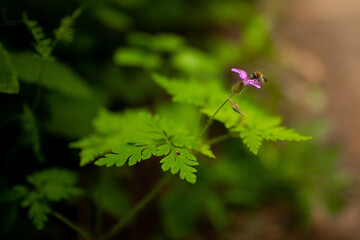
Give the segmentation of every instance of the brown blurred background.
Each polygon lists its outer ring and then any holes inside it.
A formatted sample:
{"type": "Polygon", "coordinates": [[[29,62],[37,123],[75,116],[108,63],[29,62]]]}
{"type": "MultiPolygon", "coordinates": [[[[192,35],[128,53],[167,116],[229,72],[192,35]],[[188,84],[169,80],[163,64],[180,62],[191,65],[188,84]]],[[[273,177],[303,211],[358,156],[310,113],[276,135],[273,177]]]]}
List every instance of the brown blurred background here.
{"type": "Polygon", "coordinates": [[[343,166],[354,178],[350,190],[350,198],[346,207],[336,216],[327,216],[320,210],[314,214],[316,221],[316,230],[320,238],[327,239],[360,239],[360,189],[358,173],[360,169],[359,159],[360,153],[360,125],[359,121],[360,115],[360,81],[359,77],[360,49],[360,1],[352,0],[339,1],[333,0],[298,0],[296,1],[278,1],[275,6],[273,1],[266,1],[266,8],[276,9],[281,12],[278,17],[274,36],[278,36],[278,48],[282,50],[283,64],[288,65],[299,72],[300,79],[306,79],[307,83],[298,82],[289,94],[290,99],[299,104],[305,104],[299,99],[306,99],[308,94],[313,94],[313,98],[307,104],[308,114],[330,116],[331,122],[331,134],[328,140],[341,145],[343,152],[341,162],[343,166]],[[314,95],[308,85],[321,86],[324,90],[323,94],[314,95]]]}

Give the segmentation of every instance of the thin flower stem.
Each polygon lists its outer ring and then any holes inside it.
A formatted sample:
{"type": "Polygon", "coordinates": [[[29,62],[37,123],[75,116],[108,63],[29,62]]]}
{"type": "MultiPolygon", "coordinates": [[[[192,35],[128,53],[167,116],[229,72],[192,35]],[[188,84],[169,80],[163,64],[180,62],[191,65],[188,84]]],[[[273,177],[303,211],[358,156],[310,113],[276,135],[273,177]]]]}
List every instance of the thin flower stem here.
{"type": "Polygon", "coordinates": [[[67,225],[75,231],[86,239],[89,240],[91,239],[87,232],[78,226],[70,220],[58,212],[53,212],[52,215],[57,218],[61,221],[67,225]]]}
{"type": "Polygon", "coordinates": [[[200,136],[202,139],[206,133],[208,129],[212,123],[216,115],[226,103],[235,93],[236,92],[232,92],[232,93],[220,106],[208,120],[206,125],[205,126],[200,136]]]}
{"type": "Polygon", "coordinates": [[[104,235],[102,239],[105,240],[109,239],[113,237],[127,224],[137,215],[137,213],[143,209],[160,191],[169,180],[171,176],[166,176],[161,179],[147,195],[146,195],[120,220],[104,235]]]}

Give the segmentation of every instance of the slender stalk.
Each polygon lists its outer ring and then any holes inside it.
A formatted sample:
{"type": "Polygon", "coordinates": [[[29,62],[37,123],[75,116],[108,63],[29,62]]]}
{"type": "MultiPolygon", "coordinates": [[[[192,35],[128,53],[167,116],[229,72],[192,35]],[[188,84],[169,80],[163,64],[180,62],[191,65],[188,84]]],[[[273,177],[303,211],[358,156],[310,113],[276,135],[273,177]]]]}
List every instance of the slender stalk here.
{"type": "Polygon", "coordinates": [[[70,220],[58,212],[53,212],[52,215],[57,218],[61,221],[67,225],[75,231],[86,239],[89,240],[91,239],[87,232],[80,227],[78,226],[70,220]]]}
{"type": "Polygon", "coordinates": [[[207,144],[211,145],[215,144],[219,142],[221,142],[231,137],[232,136],[229,133],[216,137],[213,138],[208,140],[207,143],[207,144]]]}
{"type": "Polygon", "coordinates": [[[212,123],[216,115],[226,103],[235,93],[236,92],[232,92],[232,93],[220,106],[208,120],[206,125],[205,126],[200,136],[202,139],[206,133],[208,129],[212,123]]]}
{"type": "Polygon", "coordinates": [[[45,66],[45,59],[43,58],[41,63],[38,76],[37,85],[36,93],[35,98],[33,104],[33,110],[35,111],[37,108],[40,102],[41,97],[42,93],[42,90],[40,85],[42,78],[45,66]]]}
{"type": "Polygon", "coordinates": [[[103,214],[102,203],[102,187],[100,190],[99,199],[97,205],[96,217],[95,224],[95,235],[97,236],[101,235],[102,227],[103,214]]]}
{"type": "MultiPolygon", "coordinates": [[[[95,232],[95,236],[99,236],[102,234],[102,230],[103,212],[103,208],[102,206],[104,197],[103,199],[103,196],[104,188],[100,187],[99,190],[99,192],[96,206],[97,206],[95,218],[95,229],[94,234],[95,232]]],[[[99,178],[102,178],[104,173],[104,170],[101,170],[99,176],[100,174],[99,178]]]]}
{"type": "Polygon", "coordinates": [[[109,239],[113,237],[127,224],[137,215],[137,213],[143,209],[160,191],[163,187],[169,180],[171,176],[168,176],[161,179],[148,194],[143,197],[126,215],[120,220],[104,235],[102,239],[105,240],[109,239]]]}
{"type": "MultiPolygon", "coordinates": [[[[41,97],[42,93],[42,90],[40,85],[42,78],[45,66],[46,61],[50,58],[53,51],[59,42],[59,38],[57,37],[56,37],[50,46],[48,51],[46,54],[39,52],[42,58],[42,60],[39,71],[37,84],[37,88],[34,102],[33,103],[33,109],[36,110],[40,102],[41,97]]],[[[36,39],[38,45],[40,45],[40,42],[36,39]]],[[[35,34],[32,32],[31,30],[32,34],[35,34]]]]}

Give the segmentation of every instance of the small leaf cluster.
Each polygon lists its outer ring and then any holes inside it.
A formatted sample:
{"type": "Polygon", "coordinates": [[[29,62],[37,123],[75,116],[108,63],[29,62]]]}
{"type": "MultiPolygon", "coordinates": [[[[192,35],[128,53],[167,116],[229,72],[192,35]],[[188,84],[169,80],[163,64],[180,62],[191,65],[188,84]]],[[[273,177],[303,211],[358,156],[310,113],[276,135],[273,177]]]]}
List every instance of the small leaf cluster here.
{"type": "Polygon", "coordinates": [[[34,46],[36,51],[40,54],[41,58],[45,60],[49,58],[57,43],[60,42],[68,43],[72,42],[74,36],[74,32],[73,25],[76,19],[80,14],[82,10],[81,6],[80,8],[76,9],[71,16],[66,16],[60,21],[60,26],[54,31],[55,39],[47,38],[42,27],[41,27],[37,21],[29,19],[26,13],[23,14],[23,22],[34,38],[35,40],[34,46]]]}
{"type": "MultiPolygon", "coordinates": [[[[89,136],[71,144],[72,147],[81,149],[80,155],[81,160],[79,165],[83,166],[93,161],[99,166],[115,166],[120,167],[127,163],[130,167],[153,156],[159,158],[163,171],[169,171],[173,174],[180,172],[180,178],[192,183],[196,182],[195,167],[198,163],[194,152],[199,152],[210,157],[215,157],[211,151],[210,146],[204,143],[177,125],[172,125],[170,121],[142,110],[130,110],[123,113],[112,113],[103,109],[94,121],[95,133],[89,136]]],[[[279,140],[296,141],[311,139],[298,133],[292,129],[288,129],[280,125],[282,119],[267,114],[249,102],[243,101],[240,107],[246,111],[246,118],[242,119],[229,108],[222,109],[215,119],[223,123],[233,135],[239,136],[252,153],[257,154],[263,140],[275,141],[279,140]]],[[[190,104],[200,107],[200,111],[208,116],[212,116],[219,104],[226,99],[226,91],[219,81],[214,80],[204,81],[171,79],[155,73],[152,78],[172,96],[175,102],[190,104]]]]}
{"type": "MultiPolygon", "coordinates": [[[[281,118],[268,116],[264,116],[261,118],[261,122],[257,121],[244,121],[244,124],[234,129],[239,132],[242,139],[244,143],[254,154],[257,154],[263,140],[274,141],[303,141],[310,140],[311,137],[303,135],[297,132],[293,129],[290,129],[283,126],[280,126],[281,122],[281,118]]],[[[258,117],[254,119],[259,119],[258,117]]]]}
{"type": "Polygon", "coordinates": [[[158,116],[153,116],[149,113],[145,111],[129,111],[122,114],[113,114],[107,111],[101,111],[99,117],[93,122],[98,133],[71,144],[72,147],[81,148],[81,166],[95,160],[95,164],[99,166],[115,166],[120,167],[127,163],[130,167],[144,160],[150,159],[153,156],[160,158],[163,172],[169,171],[173,174],[180,173],[180,178],[192,183],[196,182],[195,167],[199,164],[194,152],[200,152],[209,156],[214,157],[208,146],[204,146],[185,130],[158,116]]]}
{"type": "Polygon", "coordinates": [[[52,49],[51,45],[53,41],[49,38],[47,38],[42,28],[37,21],[29,19],[26,13],[24,13],[23,16],[23,21],[26,26],[34,38],[35,40],[34,46],[36,51],[38,52],[43,59],[47,59],[50,56],[52,49]]]}
{"type": "Polygon", "coordinates": [[[78,180],[77,176],[73,171],[56,168],[51,168],[28,175],[26,179],[29,185],[16,185],[4,193],[1,199],[3,201],[13,203],[19,202],[23,208],[28,208],[28,216],[33,222],[37,229],[41,230],[48,219],[48,215],[52,213],[51,203],[58,202],[64,200],[70,200],[80,195],[83,191],[78,187],[76,185],[78,180]]]}
{"type": "Polygon", "coordinates": [[[73,41],[74,35],[74,31],[75,33],[73,26],[75,21],[81,13],[82,11],[82,7],[79,7],[79,8],[75,10],[71,16],[66,16],[60,21],[60,25],[56,30],[55,28],[54,33],[56,41],[60,41],[64,43],[70,43],[73,41]]]}
{"type": "MultiPolygon", "coordinates": [[[[280,117],[275,117],[268,114],[248,101],[241,99],[239,103],[240,107],[245,114],[245,118],[241,118],[238,114],[235,114],[231,107],[223,107],[215,117],[215,119],[223,123],[228,130],[240,137],[252,153],[257,154],[263,140],[275,141],[279,140],[284,141],[303,141],[311,139],[311,137],[305,136],[297,132],[293,129],[289,129],[280,125],[282,120],[280,117]]],[[[219,106],[227,97],[225,89],[217,80],[200,81],[192,80],[188,81],[181,79],[168,78],[158,74],[154,74],[153,78],[155,82],[165,89],[168,94],[172,95],[173,101],[183,103],[192,104],[199,107],[202,112],[211,117],[219,106]]]]}

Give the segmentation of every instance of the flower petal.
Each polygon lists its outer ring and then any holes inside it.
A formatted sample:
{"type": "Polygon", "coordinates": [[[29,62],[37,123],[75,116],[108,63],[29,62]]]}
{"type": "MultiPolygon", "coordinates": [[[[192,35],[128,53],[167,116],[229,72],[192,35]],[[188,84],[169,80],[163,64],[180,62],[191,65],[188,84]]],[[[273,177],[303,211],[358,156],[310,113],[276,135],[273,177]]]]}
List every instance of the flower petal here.
{"type": "Polygon", "coordinates": [[[232,67],[231,71],[238,73],[241,79],[246,80],[247,78],[247,73],[244,71],[239,69],[233,68],[232,67]]]}
{"type": "Polygon", "coordinates": [[[251,85],[259,89],[261,88],[261,87],[260,83],[255,80],[252,80],[244,79],[245,84],[247,85],[251,85]]]}

